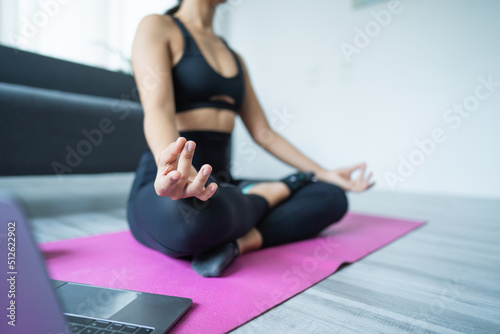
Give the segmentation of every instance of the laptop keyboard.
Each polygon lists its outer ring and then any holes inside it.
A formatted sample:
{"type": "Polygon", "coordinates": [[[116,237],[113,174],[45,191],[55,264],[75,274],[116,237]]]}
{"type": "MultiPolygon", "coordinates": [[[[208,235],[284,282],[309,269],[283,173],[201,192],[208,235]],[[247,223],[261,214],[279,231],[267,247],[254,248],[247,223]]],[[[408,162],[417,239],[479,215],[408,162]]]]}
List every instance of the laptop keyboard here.
{"type": "Polygon", "coordinates": [[[98,320],[91,319],[87,318],[66,315],[69,327],[74,334],[112,334],[116,333],[121,334],[127,333],[136,334],[148,334],[153,332],[153,328],[125,324],[117,322],[98,320]]]}

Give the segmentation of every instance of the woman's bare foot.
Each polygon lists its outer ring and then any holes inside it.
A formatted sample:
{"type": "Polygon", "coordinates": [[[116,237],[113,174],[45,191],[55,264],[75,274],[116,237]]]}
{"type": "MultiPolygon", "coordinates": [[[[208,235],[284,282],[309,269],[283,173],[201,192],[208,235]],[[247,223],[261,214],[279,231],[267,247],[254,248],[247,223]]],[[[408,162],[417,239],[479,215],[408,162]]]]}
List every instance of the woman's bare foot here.
{"type": "Polygon", "coordinates": [[[271,209],[277,205],[288,198],[291,194],[290,190],[285,183],[278,181],[274,182],[266,182],[258,183],[254,185],[250,188],[246,194],[255,194],[265,198],[271,209]]]}
{"type": "MultiPolygon", "coordinates": [[[[264,182],[253,185],[251,187],[245,194],[255,194],[264,198],[268,203],[270,208],[274,207],[278,204],[287,199],[292,193],[285,183],[278,181],[274,182],[264,182]]],[[[261,248],[263,240],[260,232],[255,228],[253,228],[242,237],[238,238],[236,241],[238,247],[239,253],[238,255],[261,248]]]]}
{"type": "Polygon", "coordinates": [[[239,254],[240,255],[244,253],[259,249],[262,245],[263,240],[261,234],[256,228],[252,228],[249,232],[242,237],[237,239],[236,241],[238,246],[239,254]]]}
{"type": "MultiPolygon", "coordinates": [[[[249,194],[254,194],[262,196],[268,203],[271,209],[291,196],[291,194],[310,182],[316,182],[314,173],[310,172],[292,174],[280,181],[272,182],[265,182],[249,185],[249,190],[243,190],[244,193],[249,194]]],[[[256,228],[252,228],[249,232],[242,237],[237,239],[236,242],[240,255],[246,252],[252,251],[261,248],[263,241],[262,236],[256,228]]]]}
{"type": "MultiPolygon", "coordinates": [[[[285,183],[278,181],[274,182],[264,182],[253,185],[245,194],[255,194],[263,197],[268,203],[271,209],[286,199],[291,195],[291,191],[285,183]]],[[[252,228],[249,232],[242,237],[236,240],[238,247],[239,255],[251,251],[261,248],[263,240],[261,234],[256,228],[252,228]]]]}

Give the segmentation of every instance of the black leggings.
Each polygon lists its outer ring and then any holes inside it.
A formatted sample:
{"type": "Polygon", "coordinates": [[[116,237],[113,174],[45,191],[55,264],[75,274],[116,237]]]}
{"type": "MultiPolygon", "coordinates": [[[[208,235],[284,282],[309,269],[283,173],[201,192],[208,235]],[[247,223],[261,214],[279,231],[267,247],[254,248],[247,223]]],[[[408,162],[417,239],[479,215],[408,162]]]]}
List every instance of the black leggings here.
{"type": "MultiPolygon", "coordinates": [[[[301,240],[313,237],[330,225],[340,220],[346,212],[348,207],[346,195],[340,187],[320,181],[305,186],[286,200],[270,210],[267,201],[259,195],[242,193],[241,189],[249,180],[234,180],[229,171],[231,150],[231,134],[212,131],[190,131],[179,133],[187,139],[195,141],[197,145],[193,159],[193,164],[197,170],[206,162],[212,166],[212,173],[207,183],[216,182],[219,186],[214,195],[206,202],[193,197],[174,201],[168,197],[160,197],[155,192],[154,185],[157,169],[153,154],[147,147],[141,158],[128,200],[127,217],[131,232],[138,241],[147,246],[173,257],[181,257],[202,254],[219,245],[236,239],[244,235],[254,227],[263,235],[263,248],[301,240]]],[[[277,181],[272,179],[252,180],[253,181],[277,181]]]]}

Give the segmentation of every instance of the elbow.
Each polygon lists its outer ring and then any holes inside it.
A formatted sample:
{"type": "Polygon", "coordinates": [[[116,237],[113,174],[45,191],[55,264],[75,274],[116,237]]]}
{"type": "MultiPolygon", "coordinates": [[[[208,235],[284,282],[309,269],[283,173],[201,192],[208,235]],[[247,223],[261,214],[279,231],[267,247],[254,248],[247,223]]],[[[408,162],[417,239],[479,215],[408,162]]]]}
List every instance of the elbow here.
{"type": "Polygon", "coordinates": [[[278,134],[273,131],[270,127],[262,127],[255,130],[251,133],[252,138],[257,144],[265,149],[276,140],[278,134]]]}

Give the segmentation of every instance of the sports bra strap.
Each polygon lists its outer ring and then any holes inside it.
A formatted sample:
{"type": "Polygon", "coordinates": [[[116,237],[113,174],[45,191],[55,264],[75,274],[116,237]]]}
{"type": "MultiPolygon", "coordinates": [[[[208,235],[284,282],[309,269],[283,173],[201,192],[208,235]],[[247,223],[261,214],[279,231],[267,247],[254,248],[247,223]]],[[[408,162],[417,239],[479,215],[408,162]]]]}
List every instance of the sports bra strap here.
{"type": "Polygon", "coordinates": [[[182,22],[176,17],[172,15],[171,16],[181,31],[184,38],[184,50],[186,55],[202,55],[201,52],[196,44],[196,43],[192,36],[182,22]]]}
{"type": "Polygon", "coordinates": [[[241,106],[244,94],[243,68],[236,54],[222,37],[216,36],[221,39],[233,56],[239,71],[235,76],[229,77],[225,77],[216,72],[205,59],[192,35],[180,19],[172,15],[170,16],[181,31],[184,41],[184,46],[183,55],[177,65],[172,68],[172,72],[175,89],[174,89],[176,108],[176,112],[180,112],[200,108],[213,108],[230,110],[237,113],[241,106]],[[221,100],[214,100],[213,98],[220,95],[226,95],[233,99],[233,103],[221,100]],[[201,87],[200,80],[204,83],[205,87],[201,87]]]}
{"type": "MultiPolygon", "coordinates": [[[[185,49],[185,50],[189,50],[188,53],[191,54],[197,54],[202,55],[202,54],[197,45],[196,42],[190,33],[181,21],[176,17],[172,15],[170,15],[173,19],[180,29],[184,37],[185,49]]],[[[225,39],[219,36],[217,36],[221,39],[228,49],[234,56],[235,60],[236,60],[239,71],[241,71],[241,66],[239,61],[236,56],[236,55],[225,39]]]]}
{"type": "Polygon", "coordinates": [[[190,35],[186,28],[178,18],[172,15],[170,15],[176,24],[177,24],[181,31],[184,36],[190,36],[190,35]]]}

